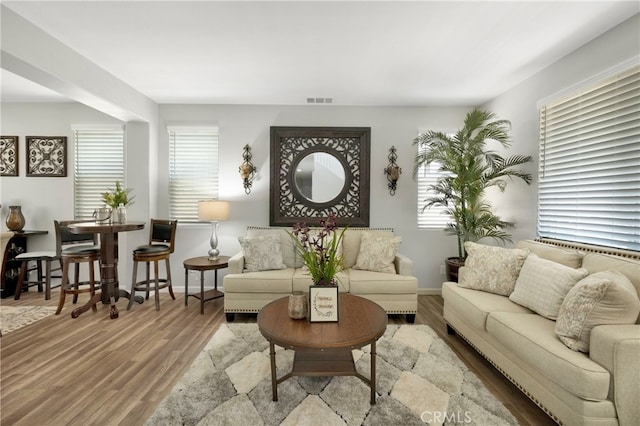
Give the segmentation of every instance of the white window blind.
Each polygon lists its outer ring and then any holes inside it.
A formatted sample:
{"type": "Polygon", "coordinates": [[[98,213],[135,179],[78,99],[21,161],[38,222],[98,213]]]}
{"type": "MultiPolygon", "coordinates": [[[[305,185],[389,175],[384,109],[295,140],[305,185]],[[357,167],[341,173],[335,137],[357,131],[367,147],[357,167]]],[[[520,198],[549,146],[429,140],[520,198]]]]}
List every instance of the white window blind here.
{"type": "Polygon", "coordinates": [[[640,65],[632,68],[582,90],[578,93],[542,106],[539,111],[540,147],[538,207],[538,236],[636,250],[640,250],[640,65]]]}
{"type": "Polygon", "coordinates": [[[433,191],[430,190],[430,186],[436,184],[438,179],[445,174],[440,169],[440,164],[433,162],[427,165],[425,164],[419,168],[417,176],[418,206],[418,213],[417,217],[419,229],[444,229],[452,219],[447,213],[445,207],[441,206],[431,206],[425,209],[426,200],[433,196],[433,191]]]}
{"type": "Polygon", "coordinates": [[[196,127],[188,128],[168,127],[170,144],[169,185],[169,192],[170,214],[171,218],[187,221],[198,221],[198,201],[205,199],[216,199],[218,195],[218,176],[219,172],[218,155],[218,129],[214,127],[196,127]]]}
{"type": "Polygon", "coordinates": [[[101,194],[115,187],[115,182],[119,181],[126,187],[124,180],[125,175],[124,159],[124,129],[119,125],[117,128],[74,128],[75,155],[74,160],[74,218],[78,220],[91,218],[94,210],[104,205],[101,194]]]}

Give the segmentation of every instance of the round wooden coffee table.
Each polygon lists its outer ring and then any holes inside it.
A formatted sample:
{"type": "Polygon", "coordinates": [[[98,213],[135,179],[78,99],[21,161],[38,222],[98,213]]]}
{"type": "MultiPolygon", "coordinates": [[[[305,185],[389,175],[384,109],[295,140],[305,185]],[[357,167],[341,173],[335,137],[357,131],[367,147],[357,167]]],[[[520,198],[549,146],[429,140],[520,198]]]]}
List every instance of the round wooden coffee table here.
{"type": "Polygon", "coordinates": [[[356,376],[371,388],[371,404],[375,404],[376,380],[376,341],[384,334],[387,324],[387,315],[383,308],[375,303],[364,298],[348,294],[339,293],[339,322],[310,322],[306,319],[292,320],[288,314],[288,297],[281,298],[268,304],[259,312],[257,321],[260,332],[269,341],[273,400],[277,401],[277,384],[294,376],[356,376]],[[277,379],[274,344],[295,351],[292,371],[277,379]],[[370,379],[357,373],[351,350],[371,344],[371,368],[370,379]]]}

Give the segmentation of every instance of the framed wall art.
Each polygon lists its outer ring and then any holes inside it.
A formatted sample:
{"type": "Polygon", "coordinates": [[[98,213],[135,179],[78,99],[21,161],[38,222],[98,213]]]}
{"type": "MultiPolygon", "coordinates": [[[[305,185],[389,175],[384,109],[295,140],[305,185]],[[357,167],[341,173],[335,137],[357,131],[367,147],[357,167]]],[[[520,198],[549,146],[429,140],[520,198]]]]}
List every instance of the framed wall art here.
{"type": "Polygon", "coordinates": [[[339,308],[338,304],[339,296],[338,286],[316,285],[309,286],[309,322],[337,322],[339,318],[339,308]]]}
{"type": "Polygon", "coordinates": [[[19,176],[19,153],[18,136],[0,136],[0,176],[19,176]]]}
{"type": "Polygon", "coordinates": [[[67,137],[59,136],[54,137],[34,136],[26,136],[27,160],[27,176],[40,177],[67,177],[67,137]]]}
{"type": "Polygon", "coordinates": [[[335,213],[338,226],[369,226],[369,158],[371,129],[367,127],[286,127],[272,126],[270,138],[271,147],[270,164],[270,226],[288,226],[300,222],[316,226],[330,213],[335,213]]]}

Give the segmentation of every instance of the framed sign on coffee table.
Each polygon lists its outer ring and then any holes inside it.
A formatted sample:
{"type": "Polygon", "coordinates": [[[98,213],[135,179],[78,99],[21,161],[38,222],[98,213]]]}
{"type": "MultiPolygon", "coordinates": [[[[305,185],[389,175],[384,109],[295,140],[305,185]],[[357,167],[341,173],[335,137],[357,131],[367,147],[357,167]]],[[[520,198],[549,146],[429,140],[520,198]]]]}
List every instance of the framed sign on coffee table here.
{"type": "Polygon", "coordinates": [[[339,317],[338,294],[338,286],[316,285],[309,287],[309,322],[337,322],[339,317]]]}

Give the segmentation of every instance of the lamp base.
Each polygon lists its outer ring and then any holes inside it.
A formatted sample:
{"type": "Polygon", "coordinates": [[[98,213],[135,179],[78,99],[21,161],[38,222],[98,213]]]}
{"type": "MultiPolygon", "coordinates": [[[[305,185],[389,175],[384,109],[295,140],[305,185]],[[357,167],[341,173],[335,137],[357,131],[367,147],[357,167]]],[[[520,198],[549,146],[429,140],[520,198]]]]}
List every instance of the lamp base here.
{"type": "Polygon", "coordinates": [[[208,251],[208,256],[209,254],[208,260],[213,261],[218,260],[219,258],[220,251],[217,249],[213,248],[208,251]]]}

